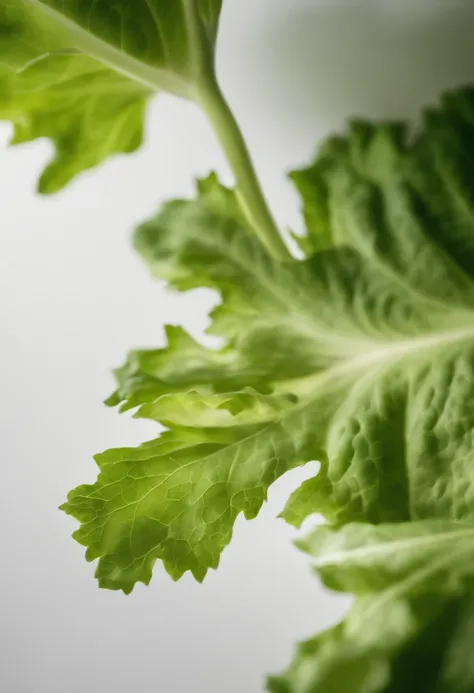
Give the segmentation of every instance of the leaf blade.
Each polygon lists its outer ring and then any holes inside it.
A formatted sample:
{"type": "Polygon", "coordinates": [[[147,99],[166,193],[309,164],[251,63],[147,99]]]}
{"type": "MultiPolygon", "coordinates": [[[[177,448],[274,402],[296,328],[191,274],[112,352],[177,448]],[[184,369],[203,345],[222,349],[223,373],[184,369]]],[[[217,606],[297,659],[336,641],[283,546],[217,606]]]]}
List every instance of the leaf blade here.
{"type": "Polygon", "coordinates": [[[170,575],[176,580],[189,569],[197,580],[203,579],[209,568],[217,568],[221,552],[231,539],[233,523],[240,511],[249,519],[255,517],[266,497],[268,486],[286,470],[298,464],[297,443],[278,421],[264,427],[237,433],[233,430],[201,432],[190,438],[186,430],[163,434],[161,438],[135,449],[110,450],[95,458],[102,472],[93,486],[81,486],[71,492],[62,510],[79,520],[81,527],[74,535],[76,540],[87,547],[88,560],[99,559],[96,575],[100,586],[129,593],[138,580],[148,585],[156,559],[161,559],[170,575]]]}
{"type": "MultiPolygon", "coordinates": [[[[46,137],[54,143],[55,154],[39,180],[39,190],[43,193],[56,193],[77,175],[100,164],[111,156],[133,152],[141,145],[146,106],[154,94],[164,90],[185,98],[194,98],[194,70],[182,3],[174,3],[171,8],[161,0],[140,0],[132,6],[124,0],[111,7],[107,2],[39,0],[1,0],[0,5],[0,119],[12,121],[14,128],[13,145],[46,137]],[[149,21],[150,11],[155,21],[149,21]]],[[[221,0],[202,3],[203,18],[207,23],[206,41],[212,56],[221,6],[221,0]]]]}

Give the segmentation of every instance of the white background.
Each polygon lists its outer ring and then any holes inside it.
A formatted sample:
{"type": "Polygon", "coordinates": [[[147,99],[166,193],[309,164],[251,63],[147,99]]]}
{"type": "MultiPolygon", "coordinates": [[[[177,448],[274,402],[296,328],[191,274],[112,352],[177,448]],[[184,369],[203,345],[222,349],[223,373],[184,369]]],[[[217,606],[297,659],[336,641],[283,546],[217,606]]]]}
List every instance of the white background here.
{"type": "MultiPolygon", "coordinates": [[[[150,588],[139,586],[130,597],[98,589],[81,547],[69,539],[76,523],[56,510],[70,488],[96,478],[92,454],[112,446],[135,444],[155,435],[155,427],[108,410],[100,403],[113,387],[110,371],[132,346],[156,346],[162,338],[161,323],[181,323],[197,336],[206,324],[206,314],[214,299],[207,291],[176,297],[151,280],[128,244],[133,225],[153,213],[161,199],[192,192],[192,177],[216,169],[227,176],[226,166],[204,118],[192,106],[161,96],[149,110],[147,146],[137,155],[115,158],[52,198],[35,197],[34,183],[51,150],[47,142],[6,150],[9,127],[2,126],[0,168],[0,411],[1,445],[0,533],[1,544],[0,609],[1,690],[7,693],[153,692],[168,693],[259,693],[264,673],[278,671],[287,663],[294,643],[337,620],[346,601],[325,594],[310,574],[306,559],[291,546],[292,531],[276,518],[289,492],[310,470],[299,470],[276,484],[260,517],[251,523],[239,519],[231,546],[224,553],[221,567],[200,586],[187,577],[174,585],[158,565],[150,588]]],[[[226,0],[219,46],[219,70],[225,90],[245,132],[265,188],[280,224],[299,229],[298,200],[283,176],[286,169],[306,162],[325,133],[339,129],[347,115],[379,117],[415,117],[421,105],[434,102],[441,89],[474,79],[473,12],[468,2],[371,0],[348,3],[311,0],[226,0]]]]}

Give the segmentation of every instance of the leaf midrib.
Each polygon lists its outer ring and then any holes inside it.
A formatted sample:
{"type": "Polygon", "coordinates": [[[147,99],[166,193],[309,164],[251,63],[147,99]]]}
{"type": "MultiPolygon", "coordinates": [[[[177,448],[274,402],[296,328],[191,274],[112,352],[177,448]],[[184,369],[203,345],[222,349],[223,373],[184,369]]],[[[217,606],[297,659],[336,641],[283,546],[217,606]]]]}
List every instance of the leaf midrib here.
{"type": "MultiPolygon", "coordinates": [[[[270,277],[265,263],[272,262],[264,252],[258,253],[251,258],[251,263],[244,261],[235,242],[224,243],[224,233],[207,236],[195,232],[194,236],[200,245],[208,245],[211,253],[217,248],[221,250],[222,256],[230,258],[244,273],[253,277],[264,291],[273,298],[282,312],[278,314],[277,324],[282,325],[287,321],[292,324],[298,333],[306,335],[318,345],[335,351],[340,358],[330,371],[352,370],[352,363],[357,371],[368,362],[378,363],[390,360],[391,355],[405,354],[429,347],[460,340],[469,336],[474,337],[474,328],[460,328],[439,332],[427,332],[423,335],[397,341],[377,342],[372,338],[338,332],[318,320],[317,309],[310,310],[307,302],[292,302],[291,297],[283,288],[287,282],[295,282],[295,276],[285,273],[285,265],[277,266],[278,275],[270,277]],[[344,359],[344,352],[351,355],[357,353],[353,359],[344,359]]],[[[441,320],[447,313],[447,307],[451,310],[451,321],[455,314],[460,323],[472,319],[474,324],[474,311],[460,310],[455,306],[434,302],[438,311],[442,306],[443,312],[437,314],[441,320]]],[[[272,319],[264,315],[255,319],[254,325],[272,323],[272,319]]],[[[428,296],[420,294],[426,307],[434,307],[428,296]]],[[[225,228],[225,222],[220,220],[221,228],[225,228]]],[[[322,374],[318,373],[315,377],[320,378],[322,374]]]]}
{"type": "Polygon", "coordinates": [[[193,99],[193,91],[191,85],[182,77],[169,69],[163,69],[151,66],[131,56],[99,38],[56,10],[44,4],[43,0],[19,0],[24,4],[33,5],[36,10],[53,25],[59,29],[65,37],[69,38],[75,47],[104,65],[146,88],[153,93],[163,90],[185,98],[193,99]]]}
{"type": "Polygon", "coordinates": [[[465,528],[420,536],[416,536],[392,541],[390,539],[366,546],[343,550],[333,552],[317,558],[313,560],[314,567],[321,568],[336,565],[342,565],[363,559],[371,559],[378,556],[384,556],[391,553],[404,550],[411,551],[418,551],[424,548],[439,544],[445,541],[452,542],[462,538],[474,537],[474,527],[465,528]]]}
{"type": "Polygon", "coordinates": [[[356,634],[359,627],[364,628],[366,624],[379,610],[383,610],[388,603],[404,597],[419,584],[429,580],[432,576],[441,571],[445,568],[447,564],[452,563],[465,554],[472,551],[471,546],[467,547],[463,544],[460,545],[454,544],[451,551],[447,551],[440,556],[435,560],[431,561],[415,570],[392,586],[384,590],[372,599],[369,608],[363,612],[364,619],[362,623],[357,622],[351,625],[351,629],[356,634]]]}
{"type": "Polygon", "coordinates": [[[351,376],[374,367],[381,367],[400,362],[404,358],[424,351],[428,351],[474,338],[474,327],[432,333],[411,339],[406,339],[393,342],[380,342],[381,346],[376,342],[372,342],[374,349],[362,354],[358,353],[355,357],[337,361],[336,363],[324,371],[319,371],[314,375],[280,382],[276,391],[290,391],[300,396],[310,396],[317,392],[323,395],[324,386],[342,380],[350,380],[351,376]]]}

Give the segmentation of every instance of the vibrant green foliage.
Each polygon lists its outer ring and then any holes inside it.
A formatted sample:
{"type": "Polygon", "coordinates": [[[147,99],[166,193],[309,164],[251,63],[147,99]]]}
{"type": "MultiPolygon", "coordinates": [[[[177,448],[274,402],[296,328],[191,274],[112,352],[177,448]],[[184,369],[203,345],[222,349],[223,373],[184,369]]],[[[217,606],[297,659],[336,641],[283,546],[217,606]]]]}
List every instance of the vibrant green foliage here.
{"type": "Polygon", "coordinates": [[[471,654],[474,631],[474,606],[471,597],[445,600],[425,597],[410,601],[396,598],[387,590],[376,598],[372,597],[359,601],[341,624],[299,645],[293,663],[282,676],[269,679],[268,686],[269,693],[415,693],[471,693],[474,689],[474,671],[471,654]]]}
{"type": "Polygon", "coordinates": [[[137,582],[149,583],[157,558],[175,580],[188,570],[199,580],[218,564],[239,513],[255,518],[266,498],[269,486],[286,471],[312,460],[320,461],[320,471],[292,494],[281,516],[298,528],[309,515],[322,514],[327,522],[297,544],[307,552],[326,587],[355,595],[355,603],[344,622],[301,645],[287,672],[268,681],[271,693],[474,693],[474,671],[469,646],[474,636],[473,576],[474,526],[474,90],[466,89],[446,95],[441,107],[425,113],[420,134],[412,136],[406,124],[353,122],[347,136],[332,137],[322,148],[314,164],[291,175],[302,197],[308,235],[299,240],[305,259],[281,261],[286,253],[260,191],[240,133],[218,89],[214,74],[214,53],[222,0],[0,0],[0,118],[14,123],[13,144],[49,137],[56,152],[40,179],[40,192],[55,192],[75,176],[115,154],[134,151],[142,141],[145,108],[153,94],[164,91],[199,102],[212,120],[236,173],[238,193],[221,185],[215,175],[198,182],[195,200],[173,200],[135,233],[135,245],[153,275],[180,291],[206,286],[219,292],[221,303],[213,312],[210,332],[223,340],[222,348],[207,349],[177,326],[167,326],[164,348],[134,351],[116,372],[117,388],[106,402],[169,429],[138,448],[113,449],[95,457],[100,471],[96,483],[75,488],[62,508],[81,523],[74,537],[86,547],[87,560],[98,560],[97,575],[100,586],[129,593],[137,582]]]}
{"type": "Polygon", "coordinates": [[[104,0],[0,0],[0,118],[14,123],[13,143],[22,143],[42,137],[51,138],[56,148],[55,156],[42,175],[39,186],[41,192],[50,193],[60,189],[77,174],[100,163],[112,154],[135,151],[142,141],[145,106],[152,95],[163,90],[191,99],[195,97],[195,86],[202,74],[213,70],[213,50],[222,0],[201,0],[199,8],[203,31],[193,33],[190,29],[192,5],[188,0],[146,0],[109,2],[104,0]]]}
{"type": "Polygon", "coordinates": [[[313,556],[317,571],[327,587],[356,594],[357,600],[344,623],[300,646],[290,670],[268,683],[272,693],[385,693],[474,691],[474,674],[466,656],[465,638],[473,631],[472,604],[468,596],[474,572],[473,378],[474,236],[474,194],[469,176],[474,130],[474,93],[466,91],[447,96],[441,109],[426,115],[423,134],[412,143],[404,126],[354,123],[348,136],[328,141],[312,168],[292,175],[303,195],[309,230],[306,260],[281,263],[272,260],[246,229],[230,191],[220,187],[215,177],[200,182],[197,200],[170,202],[155,219],[139,228],[135,243],[153,273],[181,291],[203,285],[220,291],[223,303],[214,311],[211,331],[226,339],[222,350],[208,350],[171,328],[166,349],[133,353],[118,374],[119,387],[111,401],[170,427],[160,440],[133,451],[111,451],[98,459],[102,473],[95,485],[74,490],[65,509],[84,523],[76,536],[87,545],[89,558],[100,557],[98,574],[102,584],[129,590],[135,578],[149,580],[152,561],[159,556],[174,577],[190,568],[200,580],[208,567],[215,567],[238,511],[254,517],[265,498],[268,484],[286,470],[311,459],[321,460],[321,471],[292,495],[282,516],[297,526],[311,513],[321,513],[334,524],[321,527],[299,545],[313,556]],[[182,464],[169,441],[191,435],[196,447],[186,446],[182,464]]]}
{"type": "Polygon", "coordinates": [[[324,583],[330,588],[355,593],[358,600],[344,622],[338,626],[301,645],[291,666],[281,678],[271,680],[269,686],[271,693],[318,693],[350,690],[356,693],[471,693],[474,689],[474,670],[469,652],[474,632],[474,613],[471,592],[474,575],[474,525],[435,520],[426,520],[402,523],[375,525],[355,523],[338,528],[320,527],[298,544],[314,558],[315,567],[324,583]]]}
{"type": "MultiPolygon", "coordinates": [[[[64,508],[84,524],[75,536],[88,546],[88,558],[100,558],[98,574],[102,584],[129,590],[135,580],[149,580],[153,560],[161,557],[175,578],[189,568],[200,580],[230,539],[232,525],[239,511],[253,518],[266,496],[268,485],[284,471],[311,459],[321,460],[321,471],[292,496],[283,515],[297,525],[312,512],[322,512],[332,521],[401,522],[435,517],[447,522],[470,521],[474,500],[473,454],[474,414],[469,397],[473,387],[473,338],[474,276],[450,244],[450,226],[432,229],[417,180],[429,148],[436,153],[440,175],[449,169],[441,156],[436,129],[428,122],[424,136],[408,150],[400,126],[355,125],[349,138],[329,142],[309,176],[316,170],[326,193],[332,241],[303,262],[281,263],[271,259],[242,223],[231,192],[220,186],[214,177],[200,182],[197,200],[170,202],[155,219],[139,228],[134,242],[153,273],[181,291],[204,285],[219,290],[223,303],[214,311],[211,331],[227,340],[223,349],[214,351],[201,347],[180,331],[169,328],[170,342],[164,350],[135,352],[118,372],[119,387],[111,401],[125,409],[141,405],[136,413],[171,427],[165,437],[136,450],[110,451],[97,459],[102,472],[96,485],[75,490],[64,508]],[[173,446],[177,437],[183,460],[181,464],[173,446]]],[[[471,203],[470,190],[454,175],[444,203],[448,211],[454,186],[465,208],[471,203]]],[[[455,97],[468,113],[473,99],[467,94],[455,97]]],[[[438,118],[449,117],[451,100],[438,118]]],[[[435,179],[438,174],[433,165],[428,175],[435,179]]],[[[467,225],[458,231],[469,238],[467,225]]]]}
{"type": "MultiPolygon", "coordinates": [[[[386,393],[373,387],[365,408],[361,406],[354,420],[351,464],[343,474],[350,477],[361,445],[365,460],[381,460],[385,476],[390,477],[397,465],[404,470],[405,484],[393,489],[392,505],[400,514],[354,515],[337,499],[338,459],[328,456],[318,477],[303,484],[288,503],[284,515],[297,526],[318,507],[336,523],[318,528],[298,545],[313,557],[315,568],[326,587],[357,595],[355,605],[343,623],[300,646],[289,669],[280,677],[269,679],[271,693],[343,693],[473,693],[474,675],[471,653],[474,624],[472,590],[474,585],[473,440],[474,411],[472,403],[474,361],[471,336],[461,348],[446,343],[441,352],[432,352],[428,364],[405,361],[388,408],[386,393]],[[391,441],[382,431],[399,427],[391,441]]],[[[399,275],[403,272],[417,292],[424,293],[426,286],[437,303],[451,301],[453,316],[464,303],[468,318],[472,299],[474,220],[474,189],[472,185],[472,164],[474,157],[474,91],[466,90],[446,95],[441,110],[426,113],[423,133],[410,145],[406,127],[354,124],[348,138],[335,138],[325,146],[314,166],[293,176],[305,200],[309,234],[304,248],[316,250],[331,243],[349,245],[399,275]],[[436,254],[452,267],[444,277],[436,254]],[[310,194],[310,184],[317,189],[313,199],[310,194]],[[456,287],[468,280],[459,294],[456,287]]],[[[359,488],[364,499],[368,490],[359,488]]],[[[385,512],[390,503],[380,505],[385,512]]]]}

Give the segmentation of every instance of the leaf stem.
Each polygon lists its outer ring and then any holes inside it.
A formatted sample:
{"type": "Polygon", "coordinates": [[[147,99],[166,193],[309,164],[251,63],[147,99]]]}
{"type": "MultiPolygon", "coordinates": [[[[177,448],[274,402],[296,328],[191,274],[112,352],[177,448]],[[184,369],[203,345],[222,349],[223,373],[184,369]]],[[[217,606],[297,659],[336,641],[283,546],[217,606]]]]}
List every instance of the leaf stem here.
{"type": "Polygon", "coordinates": [[[240,128],[219,86],[214,70],[214,46],[212,49],[198,9],[197,0],[182,0],[193,54],[193,62],[195,67],[196,101],[207,116],[223,149],[235,178],[237,192],[243,211],[255,233],[273,256],[283,261],[291,258],[263,194],[250,154],[240,128]]]}
{"type": "Polygon", "coordinates": [[[238,196],[244,212],[251,226],[261,241],[275,258],[283,261],[291,258],[290,254],[281,236],[264,196],[253,165],[250,154],[239,126],[215,78],[207,80],[198,92],[198,101],[206,114],[216,134],[235,177],[238,196]]]}

